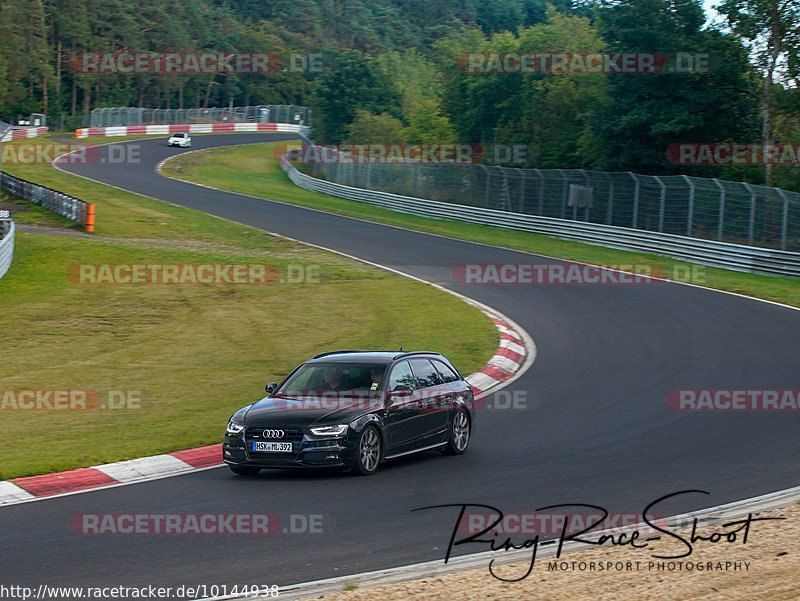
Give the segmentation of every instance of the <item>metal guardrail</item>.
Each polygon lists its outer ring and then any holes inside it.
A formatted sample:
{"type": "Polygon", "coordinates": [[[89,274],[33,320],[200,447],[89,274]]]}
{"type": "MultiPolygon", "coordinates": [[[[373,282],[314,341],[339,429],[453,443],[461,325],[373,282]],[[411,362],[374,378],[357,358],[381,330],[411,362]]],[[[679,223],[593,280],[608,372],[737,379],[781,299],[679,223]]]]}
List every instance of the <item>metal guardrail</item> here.
{"type": "Polygon", "coordinates": [[[91,111],[90,127],[138,126],[156,124],[224,123],[288,123],[311,126],[312,110],[304,106],[288,105],[256,105],[258,106],[190,109],[154,109],[134,107],[112,107],[98,108],[91,111]]]}
{"type": "Polygon", "coordinates": [[[12,129],[0,137],[0,142],[8,142],[14,140],[37,137],[43,135],[48,131],[48,127],[18,127],[12,129]]]}
{"type": "Polygon", "coordinates": [[[662,176],[638,174],[631,172],[600,172],[577,169],[525,169],[483,164],[479,154],[462,160],[444,160],[448,155],[426,157],[424,145],[350,145],[354,150],[346,152],[311,146],[298,162],[306,164],[305,173],[349,186],[476,207],[649,231],[794,252],[800,252],[800,193],[747,183],[680,175],[662,176]],[[363,156],[368,151],[376,156],[363,156]],[[416,156],[411,150],[420,149],[416,156]]]}
{"type": "Polygon", "coordinates": [[[800,253],[783,251],[609,225],[533,215],[480,207],[461,205],[353,187],[320,179],[301,173],[283,155],[280,165],[294,184],[306,189],[423,217],[455,220],[540,234],[623,250],[653,253],[704,265],[760,274],[800,277],[800,253]]]}
{"type": "Polygon", "coordinates": [[[19,198],[33,202],[72,221],[83,224],[88,232],[94,232],[95,206],[85,201],[72,196],[28,181],[6,173],[0,173],[0,188],[19,198]]]}
{"type": "Polygon", "coordinates": [[[4,220],[0,222],[0,249],[0,278],[2,278],[8,270],[12,262],[13,257],[15,234],[15,225],[13,221],[9,220],[4,220]]]}
{"type": "Polygon", "coordinates": [[[138,126],[113,126],[94,128],[81,128],[75,130],[75,138],[98,137],[108,137],[138,135],[169,135],[176,132],[197,133],[267,132],[297,133],[302,139],[309,139],[311,128],[307,126],[288,123],[236,123],[196,123],[174,124],[154,124],[138,126]]]}

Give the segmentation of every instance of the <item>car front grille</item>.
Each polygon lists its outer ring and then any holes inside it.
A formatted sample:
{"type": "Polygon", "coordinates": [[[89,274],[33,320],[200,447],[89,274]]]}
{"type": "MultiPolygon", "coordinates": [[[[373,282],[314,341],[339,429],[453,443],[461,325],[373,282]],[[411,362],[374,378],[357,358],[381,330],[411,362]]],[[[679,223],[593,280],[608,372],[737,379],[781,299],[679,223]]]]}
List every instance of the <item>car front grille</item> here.
{"type": "Polygon", "coordinates": [[[297,428],[288,428],[277,426],[263,426],[261,427],[251,427],[246,429],[245,436],[245,446],[251,461],[268,463],[272,465],[277,465],[290,464],[296,460],[301,444],[304,435],[303,431],[297,428]],[[262,441],[277,442],[288,442],[292,443],[292,453],[253,451],[253,443],[262,441]],[[271,432],[265,432],[265,430],[282,430],[284,435],[280,437],[270,436],[271,432]]]}
{"type": "Polygon", "coordinates": [[[304,435],[302,430],[295,428],[282,428],[278,426],[266,426],[262,427],[253,427],[247,428],[245,435],[246,442],[259,441],[291,442],[295,443],[301,441],[304,435]],[[280,437],[269,436],[265,430],[281,430],[284,434],[280,437]]]}

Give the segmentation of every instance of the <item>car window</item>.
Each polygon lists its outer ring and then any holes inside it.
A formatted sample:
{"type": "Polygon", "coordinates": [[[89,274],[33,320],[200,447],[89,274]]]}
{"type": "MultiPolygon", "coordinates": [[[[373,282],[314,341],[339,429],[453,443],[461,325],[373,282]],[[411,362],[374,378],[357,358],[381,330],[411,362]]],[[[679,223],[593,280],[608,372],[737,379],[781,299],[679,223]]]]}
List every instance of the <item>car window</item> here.
{"type": "Polygon", "coordinates": [[[417,378],[420,387],[428,387],[438,385],[442,383],[442,379],[432,364],[430,360],[426,359],[413,359],[411,362],[413,371],[417,378]]]}
{"type": "Polygon", "coordinates": [[[283,387],[283,391],[307,389],[311,387],[310,384],[311,377],[314,372],[308,369],[299,369],[292,377],[289,383],[283,387]]]}
{"type": "Polygon", "coordinates": [[[385,369],[383,365],[371,363],[314,362],[303,365],[287,379],[276,393],[285,394],[304,392],[311,390],[354,390],[359,389],[376,390],[385,369]]]}
{"type": "Polygon", "coordinates": [[[417,384],[408,361],[401,361],[392,368],[388,386],[389,390],[393,390],[399,385],[403,385],[408,386],[413,389],[417,388],[417,384]]]}
{"type": "Polygon", "coordinates": [[[432,360],[433,363],[437,369],[442,378],[445,383],[448,383],[460,380],[460,377],[447,365],[443,362],[438,360],[432,360]]]}

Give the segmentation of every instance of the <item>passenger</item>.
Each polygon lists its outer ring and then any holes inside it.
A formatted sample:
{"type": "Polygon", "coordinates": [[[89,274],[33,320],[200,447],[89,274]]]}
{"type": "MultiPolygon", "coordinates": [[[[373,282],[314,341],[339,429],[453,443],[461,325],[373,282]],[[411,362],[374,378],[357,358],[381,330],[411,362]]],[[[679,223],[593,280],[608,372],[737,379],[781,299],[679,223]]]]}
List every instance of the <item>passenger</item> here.
{"type": "Polygon", "coordinates": [[[370,380],[371,378],[370,390],[377,390],[383,375],[384,370],[378,367],[374,367],[370,369],[370,380]]]}

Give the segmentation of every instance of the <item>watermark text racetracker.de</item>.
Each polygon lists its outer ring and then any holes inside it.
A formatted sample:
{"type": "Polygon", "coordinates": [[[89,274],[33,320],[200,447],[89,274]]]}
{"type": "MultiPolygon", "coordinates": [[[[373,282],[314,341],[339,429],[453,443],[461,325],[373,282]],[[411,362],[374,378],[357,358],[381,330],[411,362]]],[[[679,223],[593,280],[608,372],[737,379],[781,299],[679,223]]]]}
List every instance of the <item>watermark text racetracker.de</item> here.
{"type": "Polygon", "coordinates": [[[605,533],[618,535],[639,524],[640,536],[650,536],[659,533],[651,524],[667,527],[666,516],[651,514],[644,517],[648,521],[643,525],[643,516],[636,512],[627,513],[583,512],[564,512],[514,513],[505,512],[501,515],[486,511],[464,513],[458,523],[458,534],[478,535],[485,534],[490,536],[511,535],[531,535],[554,536],[563,534],[576,535],[590,529],[601,530],[605,533]]]}
{"type": "Polygon", "coordinates": [[[703,266],[693,265],[673,265],[665,267],[655,263],[617,264],[594,265],[571,263],[488,263],[486,264],[457,264],[452,271],[453,280],[460,284],[486,285],[490,284],[511,285],[578,285],[599,284],[622,285],[642,285],[662,283],[667,280],[698,284],[705,283],[705,271],[703,266]]]}
{"type": "Polygon", "coordinates": [[[456,58],[456,68],[464,73],[477,74],[561,74],[565,75],[588,74],[646,74],[685,73],[708,73],[711,69],[711,55],[707,53],[612,52],[474,52],[459,54],[456,58]]]}
{"type": "Polygon", "coordinates": [[[665,152],[666,158],[672,163],[682,165],[764,165],[768,164],[800,166],[800,144],[794,143],[779,143],[766,145],[759,143],[676,143],[670,145],[665,152]]]}
{"type": "Polygon", "coordinates": [[[292,514],[287,516],[271,513],[243,514],[209,513],[87,513],[73,515],[69,520],[69,528],[73,533],[81,535],[268,535],[291,534],[324,534],[323,514],[292,514]]]}
{"type": "Polygon", "coordinates": [[[120,75],[141,73],[161,75],[196,74],[271,74],[279,72],[322,72],[324,64],[323,53],[295,53],[281,54],[272,52],[120,52],[87,52],[74,54],[70,57],[69,66],[73,72],[84,74],[116,74],[120,75]]]}
{"type": "MultiPolygon", "coordinates": [[[[268,400],[271,408],[292,412],[306,412],[333,411],[345,409],[352,410],[372,410],[378,408],[385,408],[389,411],[404,411],[413,410],[423,413],[452,410],[454,406],[453,400],[437,391],[423,388],[415,390],[409,395],[401,398],[391,392],[365,389],[356,389],[339,391],[307,389],[276,393],[268,400]]],[[[473,400],[472,409],[477,410],[526,410],[539,405],[535,399],[529,400],[527,390],[503,390],[486,394],[473,387],[473,400]]]]}
{"type": "Polygon", "coordinates": [[[682,411],[800,411],[800,389],[684,389],[671,391],[667,394],[666,401],[670,409],[682,411]]]}
{"type": "Polygon", "coordinates": [[[266,264],[192,263],[93,264],[92,264],[71,264],[66,271],[67,280],[74,284],[91,285],[111,284],[124,285],[154,284],[159,285],[182,285],[189,284],[212,285],[265,285],[277,283],[282,284],[319,284],[322,280],[319,264],[298,264],[294,263],[281,266],[266,264]]]}
{"type": "Polygon", "coordinates": [[[334,165],[386,164],[395,165],[446,165],[461,164],[524,165],[528,160],[529,145],[525,144],[513,144],[495,143],[490,146],[474,143],[465,143],[440,141],[436,143],[407,144],[399,143],[340,144],[329,146],[320,146],[294,142],[279,144],[273,148],[273,156],[278,161],[284,153],[293,164],[317,166],[334,165]]]}
{"type": "Polygon", "coordinates": [[[99,391],[87,389],[8,389],[0,391],[0,411],[84,411],[107,410],[138,410],[143,407],[142,403],[149,398],[140,390],[109,390],[99,391]]]}
{"type": "Polygon", "coordinates": [[[45,141],[39,141],[21,141],[2,145],[2,164],[9,165],[47,165],[56,161],[56,165],[120,164],[141,164],[141,144],[110,144],[96,145],[77,143],[64,143],[45,141]]]}

